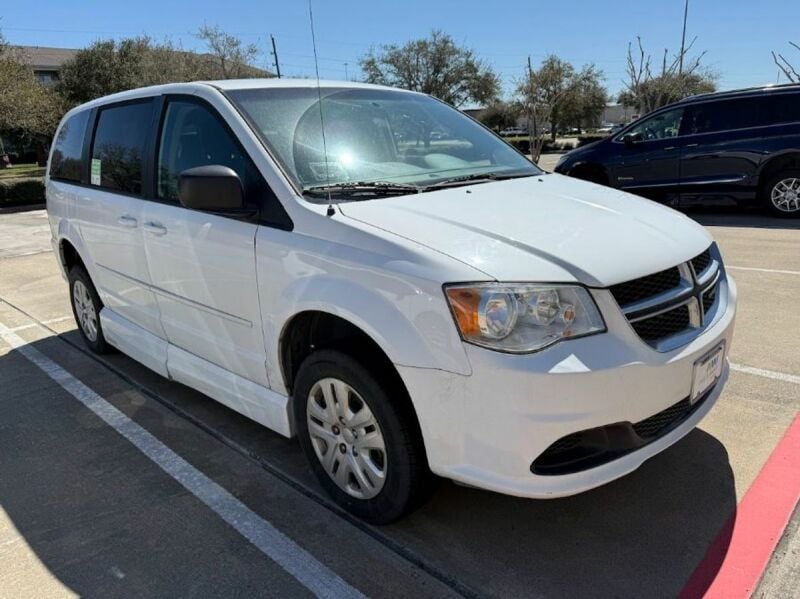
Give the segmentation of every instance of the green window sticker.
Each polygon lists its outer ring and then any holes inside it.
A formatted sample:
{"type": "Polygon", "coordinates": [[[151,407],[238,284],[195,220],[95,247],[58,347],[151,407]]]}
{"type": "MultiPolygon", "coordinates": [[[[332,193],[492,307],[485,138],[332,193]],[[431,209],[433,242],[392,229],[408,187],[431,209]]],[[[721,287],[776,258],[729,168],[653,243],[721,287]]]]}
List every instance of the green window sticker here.
{"type": "Polygon", "coordinates": [[[101,159],[91,159],[91,176],[90,183],[97,186],[101,185],[101,159]]]}

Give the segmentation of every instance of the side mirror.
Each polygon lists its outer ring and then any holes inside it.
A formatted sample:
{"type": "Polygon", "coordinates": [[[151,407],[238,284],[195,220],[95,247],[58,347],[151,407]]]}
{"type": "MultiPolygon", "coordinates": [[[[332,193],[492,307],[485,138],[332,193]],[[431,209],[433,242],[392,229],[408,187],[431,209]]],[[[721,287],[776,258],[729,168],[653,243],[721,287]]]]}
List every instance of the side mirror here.
{"type": "Polygon", "coordinates": [[[630,133],[623,136],[622,140],[626,146],[631,146],[638,142],[642,141],[642,137],[641,133],[630,133]]]}
{"type": "Polygon", "coordinates": [[[179,200],[184,207],[197,210],[212,211],[234,211],[242,208],[244,201],[243,187],[238,175],[233,169],[220,165],[208,165],[188,169],[180,173],[179,184],[179,200]]]}

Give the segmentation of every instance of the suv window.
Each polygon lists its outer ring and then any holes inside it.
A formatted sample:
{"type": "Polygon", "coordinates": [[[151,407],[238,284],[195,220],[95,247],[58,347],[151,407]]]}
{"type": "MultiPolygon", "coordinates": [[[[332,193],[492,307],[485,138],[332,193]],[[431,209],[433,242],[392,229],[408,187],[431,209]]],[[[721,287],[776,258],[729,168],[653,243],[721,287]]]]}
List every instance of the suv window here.
{"type": "Polygon", "coordinates": [[[752,97],[701,103],[689,106],[687,112],[683,134],[699,134],[747,128],[764,125],[763,112],[760,105],[760,98],[752,97]]]}
{"type": "Polygon", "coordinates": [[[662,139],[676,137],[679,133],[684,112],[684,108],[681,107],[663,112],[650,118],[646,118],[627,132],[626,135],[641,135],[641,139],[645,141],[658,139],[662,139]]]}
{"type": "Polygon", "coordinates": [[[220,165],[230,167],[238,174],[243,186],[247,203],[254,206],[258,205],[257,195],[259,186],[264,187],[265,183],[239,145],[217,116],[206,107],[196,102],[175,100],[169,102],[164,121],[158,156],[158,198],[174,202],[178,202],[178,183],[181,172],[191,168],[208,165],[220,165]]]}
{"type": "Polygon", "coordinates": [[[85,110],[70,117],[62,126],[55,140],[50,165],[50,174],[52,178],[70,181],[80,182],[82,177],[82,154],[84,137],[89,111],[85,110]]]}
{"type": "Polygon", "coordinates": [[[101,109],[98,117],[91,156],[91,183],[109,189],[139,195],[142,191],[142,174],[146,140],[151,126],[153,106],[152,100],[125,104],[101,109]]]}
{"type": "Polygon", "coordinates": [[[762,101],[766,109],[768,124],[779,124],[796,122],[800,122],[800,94],[796,93],[780,93],[773,96],[768,95],[763,97],[762,101]]]}

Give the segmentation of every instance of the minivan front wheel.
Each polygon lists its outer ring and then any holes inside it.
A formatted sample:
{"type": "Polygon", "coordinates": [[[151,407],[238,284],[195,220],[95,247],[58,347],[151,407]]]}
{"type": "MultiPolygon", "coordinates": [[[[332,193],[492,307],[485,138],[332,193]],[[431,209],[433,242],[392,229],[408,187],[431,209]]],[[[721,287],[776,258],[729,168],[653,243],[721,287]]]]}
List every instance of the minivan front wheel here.
{"type": "Polygon", "coordinates": [[[297,375],[293,397],[295,422],[298,436],[307,459],[319,482],[338,504],[351,513],[371,523],[381,524],[393,521],[418,507],[429,495],[432,478],[413,416],[395,390],[378,382],[379,378],[350,356],[334,350],[320,350],[310,355],[302,364],[297,375]]]}
{"type": "Polygon", "coordinates": [[[768,182],[765,188],[765,199],[769,208],[774,215],[785,217],[800,217],[800,171],[794,170],[792,171],[784,171],[771,178],[768,182]]]}
{"type": "Polygon", "coordinates": [[[69,271],[70,298],[74,317],[84,341],[91,351],[100,354],[108,353],[111,349],[104,337],[99,316],[102,307],[102,303],[88,274],[82,266],[76,265],[69,271]]]}

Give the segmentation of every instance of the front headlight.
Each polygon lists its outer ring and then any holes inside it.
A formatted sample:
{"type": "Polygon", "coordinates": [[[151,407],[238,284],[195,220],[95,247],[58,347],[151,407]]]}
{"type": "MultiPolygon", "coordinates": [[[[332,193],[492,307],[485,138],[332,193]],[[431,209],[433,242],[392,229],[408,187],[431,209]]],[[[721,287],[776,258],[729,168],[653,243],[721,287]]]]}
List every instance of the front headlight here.
{"type": "Polygon", "coordinates": [[[481,283],[469,285],[445,285],[445,293],[462,337],[467,342],[497,350],[515,353],[533,352],[564,339],[604,332],[606,328],[598,309],[588,292],[580,286],[561,285],[481,283]]]}

